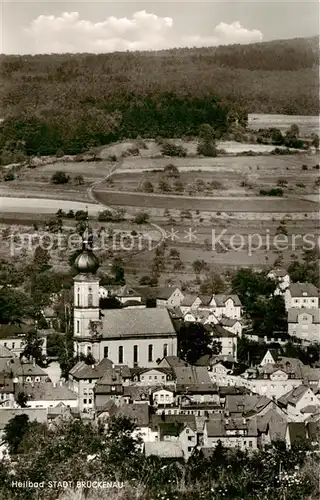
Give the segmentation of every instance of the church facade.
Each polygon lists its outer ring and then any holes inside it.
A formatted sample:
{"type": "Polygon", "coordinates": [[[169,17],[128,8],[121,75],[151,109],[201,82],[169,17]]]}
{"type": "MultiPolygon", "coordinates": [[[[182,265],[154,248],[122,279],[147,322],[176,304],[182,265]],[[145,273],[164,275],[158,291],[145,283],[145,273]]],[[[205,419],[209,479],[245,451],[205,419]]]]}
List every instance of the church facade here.
{"type": "Polygon", "coordinates": [[[167,356],[177,356],[177,335],[169,314],[166,308],[122,309],[99,310],[99,278],[95,275],[99,265],[97,258],[89,247],[87,242],[84,242],[83,250],[74,263],[78,273],[74,280],[74,351],[76,356],[81,353],[85,355],[92,354],[96,362],[100,362],[103,358],[108,358],[116,365],[126,365],[130,367],[151,367],[157,365],[157,360],[167,356]]]}

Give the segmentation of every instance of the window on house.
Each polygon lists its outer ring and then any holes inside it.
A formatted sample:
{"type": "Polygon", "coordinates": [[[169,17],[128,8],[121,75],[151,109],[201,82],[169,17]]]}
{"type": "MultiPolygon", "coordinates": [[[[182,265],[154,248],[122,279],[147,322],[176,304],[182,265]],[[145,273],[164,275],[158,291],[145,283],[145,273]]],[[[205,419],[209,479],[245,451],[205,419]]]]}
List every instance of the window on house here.
{"type": "Polygon", "coordinates": [[[87,404],[87,399],[85,399],[87,398],[83,399],[83,403],[86,404],[87,404]]]}
{"type": "Polygon", "coordinates": [[[251,441],[249,441],[249,447],[252,448],[253,446],[253,442],[251,441]]]}
{"type": "Polygon", "coordinates": [[[149,380],[153,379],[152,378],[152,376],[149,376],[149,380]]]}
{"type": "Polygon", "coordinates": [[[115,386],[111,386],[111,390],[114,391],[115,391],[116,387],[115,386]]]}
{"type": "Polygon", "coordinates": [[[189,429],[186,429],[186,434],[189,434],[189,429]]]}
{"type": "Polygon", "coordinates": [[[118,351],[118,362],[119,364],[123,364],[123,346],[119,346],[118,351]]]}
{"type": "Polygon", "coordinates": [[[148,347],[148,362],[152,362],[153,360],[153,346],[151,343],[148,347]]]}
{"type": "Polygon", "coordinates": [[[136,365],[138,362],[138,347],[139,346],[135,345],[133,347],[133,361],[136,365]]]}
{"type": "Polygon", "coordinates": [[[161,375],[161,379],[164,380],[165,378],[164,374],[162,377],[161,375]]]}
{"type": "Polygon", "coordinates": [[[192,447],[188,447],[188,452],[191,452],[192,451],[192,447]]]}
{"type": "Polygon", "coordinates": [[[88,402],[90,404],[92,404],[92,399],[89,399],[88,402]]]}
{"type": "Polygon", "coordinates": [[[79,333],[80,327],[80,323],[78,319],[77,321],[77,325],[76,329],[77,333],[79,333]]]}
{"type": "Polygon", "coordinates": [[[166,357],[168,354],[168,344],[164,344],[163,349],[163,357],[166,357]]]}
{"type": "Polygon", "coordinates": [[[141,376],[141,380],[144,380],[144,376],[141,376]]]}
{"type": "Polygon", "coordinates": [[[104,358],[108,358],[108,346],[105,346],[104,349],[104,358]]]}
{"type": "Polygon", "coordinates": [[[7,346],[7,342],[4,342],[4,347],[6,347],[7,346]]]}
{"type": "Polygon", "coordinates": [[[188,441],[192,441],[193,440],[193,436],[188,436],[188,441]]]}
{"type": "Polygon", "coordinates": [[[12,345],[12,349],[16,348],[15,347],[15,343],[13,341],[12,345]]]}

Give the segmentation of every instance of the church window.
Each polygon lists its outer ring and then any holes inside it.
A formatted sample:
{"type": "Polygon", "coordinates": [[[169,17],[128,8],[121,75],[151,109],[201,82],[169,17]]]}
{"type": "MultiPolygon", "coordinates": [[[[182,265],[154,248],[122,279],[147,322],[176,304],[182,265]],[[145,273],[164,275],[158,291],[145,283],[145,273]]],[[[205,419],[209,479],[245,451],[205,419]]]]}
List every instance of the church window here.
{"type": "Polygon", "coordinates": [[[80,323],[78,319],[77,321],[77,333],[79,333],[80,325],[80,323]]]}
{"type": "Polygon", "coordinates": [[[168,354],[168,344],[164,344],[163,349],[163,357],[166,357],[168,354]]]}
{"type": "Polygon", "coordinates": [[[153,360],[153,346],[151,343],[148,347],[148,362],[152,362],[153,360]]]}
{"type": "Polygon", "coordinates": [[[92,293],[89,293],[88,296],[88,307],[92,307],[93,305],[93,297],[92,293]]]}
{"type": "Polygon", "coordinates": [[[133,361],[134,363],[138,363],[138,347],[139,346],[135,345],[133,347],[133,361]]]}
{"type": "Polygon", "coordinates": [[[12,345],[12,349],[16,348],[15,347],[15,343],[13,341],[12,345]]]}
{"type": "Polygon", "coordinates": [[[91,354],[91,347],[89,346],[87,346],[87,355],[91,354]]]}
{"type": "Polygon", "coordinates": [[[104,358],[108,358],[108,346],[105,346],[104,349],[104,358]]]}
{"type": "Polygon", "coordinates": [[[78,287],[77,292],[77,305],[79,308],[80,304],[80,290],[78,287]]]}
{"type": "Polygon", "coordinates": [[[123,363],[123,346],[119,346],[118,353],[118,363],[121,364],[123,363]]]}

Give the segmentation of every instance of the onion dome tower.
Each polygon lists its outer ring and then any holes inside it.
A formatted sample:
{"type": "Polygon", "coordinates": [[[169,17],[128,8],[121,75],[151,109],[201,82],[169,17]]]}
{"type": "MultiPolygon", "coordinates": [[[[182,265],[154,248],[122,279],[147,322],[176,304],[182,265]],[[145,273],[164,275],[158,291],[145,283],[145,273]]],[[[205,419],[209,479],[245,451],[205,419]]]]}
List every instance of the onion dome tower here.
{"type": "Polygon", "coordinates": [[[89,225],[88,212],[87,210],[86,226],[82,238],[82,250],[76,259],[74,265],[78,272],[74,280],[74,346],[75,354],[78,355],[82,352],[85,355],[92,353],[92,323],[98,322],[100,318],[99,299],[99,283],[100,279],[95,274],[99,267],[99,262],[93,251],[93,235],[89,225]]]}

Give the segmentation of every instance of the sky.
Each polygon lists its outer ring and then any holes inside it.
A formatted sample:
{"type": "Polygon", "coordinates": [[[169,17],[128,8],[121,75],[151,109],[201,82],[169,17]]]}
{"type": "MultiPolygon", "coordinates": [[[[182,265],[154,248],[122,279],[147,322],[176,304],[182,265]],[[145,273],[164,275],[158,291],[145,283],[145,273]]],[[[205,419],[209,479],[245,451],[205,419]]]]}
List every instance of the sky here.
{"type": "Polygon", "coordinates": [[[163,0],[157,2],[115,1],[83,1],[75,0],[67,2],[43,0],[33,1],[0,0],[0,52],[8,54],[64,53],[89,52],[98,53],[128,50],[150,50],[186,46],[211,46],[238,43],[243,44],[269,40],[311,36],[319,34],[319,0],[287,1],[275,0],[269,1],[257,0],[253,1],[231,0],[218,1],[210,0],[205,1],[163,0]]]}

